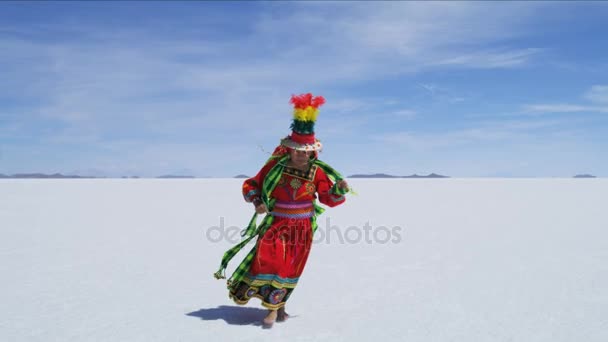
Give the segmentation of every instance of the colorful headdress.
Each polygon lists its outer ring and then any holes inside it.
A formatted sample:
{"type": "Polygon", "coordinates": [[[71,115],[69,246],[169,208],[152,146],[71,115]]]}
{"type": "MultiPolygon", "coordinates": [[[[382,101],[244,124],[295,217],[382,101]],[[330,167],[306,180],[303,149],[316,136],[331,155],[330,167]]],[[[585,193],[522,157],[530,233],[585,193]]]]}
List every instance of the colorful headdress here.
{"type": "Polygon", "coordinates": [[[290,102],[294,105],[293,123],[291,124],[292,134],[281,140],[281,145],[297,150],[308,151],[319,151],[323,148],[321,142],[315,138],[314,131],[314,127],[318,113],[318,108],[325,103],[325,99],[321,96],[314,96],[310,93],[299,95],[292,95],[290,102]]]}

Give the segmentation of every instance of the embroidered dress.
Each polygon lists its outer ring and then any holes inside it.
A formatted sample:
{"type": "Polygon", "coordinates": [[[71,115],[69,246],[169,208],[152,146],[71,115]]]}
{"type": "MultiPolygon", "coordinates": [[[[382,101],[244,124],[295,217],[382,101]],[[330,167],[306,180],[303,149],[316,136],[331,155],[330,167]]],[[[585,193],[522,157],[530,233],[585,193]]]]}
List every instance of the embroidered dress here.
{"type": "MultiPolygon", "coordinates": [[[[274,201],[269,213],[273,218],[271,224],[257,241],[254,254],[249,267],[238,282],[230,284],[230,297],[238,304],[246,304],[252,296],[261,299],[262,305],[270,309],[277,309],[283,306],[293,292],[304,269],[312,246],[313,232],[312,221],[315,216],[315,200],[332,207],[342,204],[346,200],[320,166],[312,164],[306,172],[285,166],[275,187],[270,196],[274,201]]],[[[246,180],[243,185],[243,194],[246,201],[252,202],[261,195],[260,184],[263,184],[266,175],[276,164],[276,160],[268,163],[255,177],[246,180]]]]}
{"type": "Polygon", "coordinates": [[[242,233],[244,240],[224,253],[219,270],[213,274],[216,279],[226,279],[225,271],[231,259],[246,245],[256,237],[256,244],[241,262],[227,281],[229,297],[239,304],[246,304],[253,296],[262,300],[262,305],[272,310],[283,307],[297,285],[304,269],[311,249],[313,236],[317,227],[317,218],[325,209],[317,204],[317,200],[331,208],[345,202],[344,195],[351,191],[341,175],[329,165],[317,159],[323,145],[315,136],[314,129],[319,107],[325,103],[323,96],[314,96],[310,93],[292,96],[290,101],[294,106],[293,112],[292,133],[284,138],[263,167],[256,176],[246,180],[243,185],[243,194],[246,201],[259,205],[263,203],[269,211],[258,226],[256,218],[258,214],[254,214],[248,226],[242,233]],[[310,157],[308,169],[304,171],[286,166],[292,152],[304,152],[310,157]],[[339,181],[343,187],[337,186],[339,181]]]}

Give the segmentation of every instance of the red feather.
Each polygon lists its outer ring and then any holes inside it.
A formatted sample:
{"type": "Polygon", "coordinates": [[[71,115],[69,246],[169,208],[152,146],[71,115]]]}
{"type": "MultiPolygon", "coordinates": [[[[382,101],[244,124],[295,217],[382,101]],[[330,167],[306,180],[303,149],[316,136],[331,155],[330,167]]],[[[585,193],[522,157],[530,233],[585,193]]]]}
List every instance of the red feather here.
{"type": "Polygon", "coordinates": [[[310,106],[317,108],[325,103],[325,99],[321,96],[314,97],[310,92],[305,94],[297,95],[292,95],[290,102],[294,105],[295,108],[300,109],[304,109],[310,106]]]}
{"type": "Polygon", "coordinates": [[[319,107],[325,103],[325,101],[324,97],[320,96],[318,96],[313,99],[311,104],[314,108],[318,108],[319,107]]]}

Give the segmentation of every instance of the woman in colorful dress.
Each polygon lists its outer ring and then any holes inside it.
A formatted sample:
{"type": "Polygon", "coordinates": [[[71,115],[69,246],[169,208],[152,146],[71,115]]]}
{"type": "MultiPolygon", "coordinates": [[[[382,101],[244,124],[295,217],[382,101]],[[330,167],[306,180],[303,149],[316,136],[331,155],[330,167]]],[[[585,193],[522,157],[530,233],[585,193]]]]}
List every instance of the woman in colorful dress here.
{"type": "Polygon", "coordinates": [[[220,269],[215,275],[217,279],[226,278],[223,273],[230,259],[253,238],[257,236],[257,242],[228,281],[229,297],[239,304],[244,305],[253,297],[261,299],[262,305],[269,310],[267,315],[263,320],[264,327],[271,327],[275,321],[285,321],[289,316],[285,311],[285,304],[293,292],[304,269],[312,246],[313,235],[317,227],[316,217],[325,210],[316,203],[316,199],[327,206],[334,207],[345,202],[345,195],[349,190],[348,184],[339,173],[317,158],[322,145],[314,136],[314,126],[319,108],[325,101],[323,97],[308,93],[290,98],[294,108],[294,117],[291,135],[284,138],[263,167],[255,176],[244,181],[243,186],[243,194],[246,201],[254,204],[255,213],[248,227],[242,234],[246,239],[225,253],[220,269]],[[257,214],[267,214],[258,227],[257,214]]]}

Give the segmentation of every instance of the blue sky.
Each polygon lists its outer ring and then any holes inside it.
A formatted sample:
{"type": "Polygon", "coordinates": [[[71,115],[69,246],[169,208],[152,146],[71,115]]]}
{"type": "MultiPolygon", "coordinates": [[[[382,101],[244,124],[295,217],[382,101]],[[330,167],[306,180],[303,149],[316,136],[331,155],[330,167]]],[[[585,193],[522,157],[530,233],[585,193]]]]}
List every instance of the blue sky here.
{"type": "Polygon", "coordinates": [[[325,144],[321,157],[344,174],[384,172],[399,175],[438,173],[458,177],[570,177],[581,172],[608,177],[608,43],[608,4],[600,2],[135,2],[0,2],[0,173],[40,172],[105,176],[183,174],[205,177],[225,177],[256,172],[279,141],[289,133],[292,111],[288,102],[291,94],[310,92],[326,97],[316,125],[316,135],[325,144]]]}

